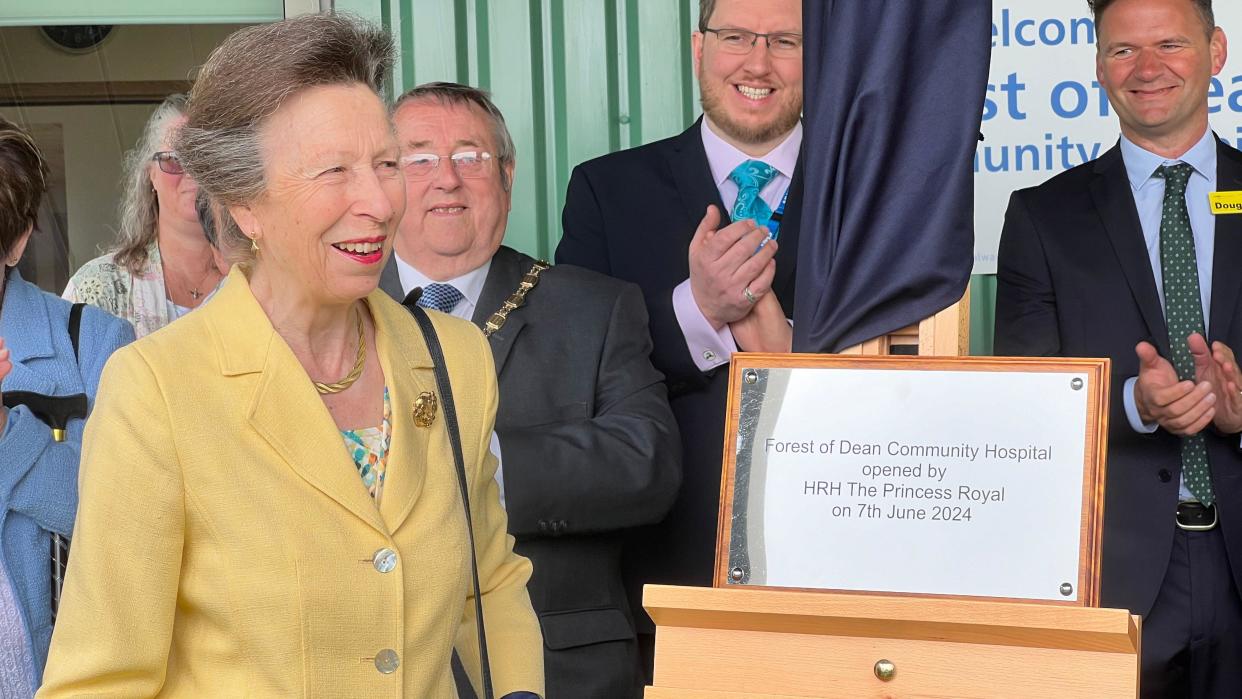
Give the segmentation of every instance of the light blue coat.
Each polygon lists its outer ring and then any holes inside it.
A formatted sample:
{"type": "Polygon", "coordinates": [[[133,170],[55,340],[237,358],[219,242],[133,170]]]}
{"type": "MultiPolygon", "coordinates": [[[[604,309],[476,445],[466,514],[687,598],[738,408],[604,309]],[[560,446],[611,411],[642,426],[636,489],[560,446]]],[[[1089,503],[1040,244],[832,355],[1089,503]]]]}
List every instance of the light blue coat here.
{"type": "MultiPolygon", "coordinates": [[[[33,676],[37,685],[41,680],[51,632],[50,532],[70,536],[77,506],[78,466],[84,419],[70,421],[66,442],[53,442],[50,428],[23,405],[9,411],[6,423],[0,426],[0,556],[15,588],[35,660],[33,676]]],[[[4,392],[25,391],[54,396],[65,396],[85,393],[92,407],[102,368],[114,350],[134,340],[134,330],[127,322],[88,305],[83,309],[79,337],[80,363],[76,360],[68,330],[71,304],[22,280],[14,268],[10,270],[0,313],[0,335],[11,352],[13,369],[0,386],[4,392]]]]}

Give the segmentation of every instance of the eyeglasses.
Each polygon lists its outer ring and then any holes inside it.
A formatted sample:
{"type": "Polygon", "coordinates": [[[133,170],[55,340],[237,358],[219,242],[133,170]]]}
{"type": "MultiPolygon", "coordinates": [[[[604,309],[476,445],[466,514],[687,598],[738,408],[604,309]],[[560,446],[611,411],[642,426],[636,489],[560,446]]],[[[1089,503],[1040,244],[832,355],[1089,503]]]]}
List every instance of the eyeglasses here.
{"type": "Polygon", "coordinates": [[[722,28],[705,28],[703,32],[715,34],[723,52],[736,55],[749,55],[760,37],[764,39],[770,55],[780,58],[791,58],[801,56],[803,40],[802,34],[781,32],[765,34],[742,29],[722,28]]]}
{"type": "Polygon", "coordinates": [[[483,151],[463,151],[455,153],[450,156],[442,156],[432,153],[414,153],[402,157],[400,161],[408,176],[415,179],[423,179],[431,177],[436,171],[443,159],[451,161],[454,169],[459,176],[465,178],[476,178],[486,176],[488,168],[487,163],[494,157],[490,153],[483,151]]]}
{"type": "Polygon", "coordinates": [[[181,175],[185,173],[176,151],[161,151],[156,153],[151,157],[158,165],[160,170],[167,174],[174,175],[181,175]]]}

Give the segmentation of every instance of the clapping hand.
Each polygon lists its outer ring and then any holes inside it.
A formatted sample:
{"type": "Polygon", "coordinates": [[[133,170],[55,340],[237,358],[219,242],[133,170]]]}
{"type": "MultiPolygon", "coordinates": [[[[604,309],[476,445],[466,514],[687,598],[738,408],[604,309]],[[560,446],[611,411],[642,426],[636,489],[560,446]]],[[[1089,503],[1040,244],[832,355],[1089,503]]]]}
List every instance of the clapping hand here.
{"type": "Polygon", "coordinates": [[[1216,415],[1217,396],[1210,381],[1179,381],[1176,371],[1170,362],[1159,355],[1155,347],[1147,342],[1141,342],[1135,347],[1140,363],[1139,373],[1134,388],[1134,398],[1141,420],[1146,423],[1155,422],[1171,433],[1186,436],[1196,434],[1212,423],[1216,415]]]}
{"type": "Polygon", "coordinates": [[[694,235],[689,248],[690,285],[694,299],[706,319],[717,329],[746,317],[758,302],[769,293],[775,270],[776,241],[770,239],[766,229],[755,225],[753,220],[741,220],[717,229],[721,222],[721,214],[715,206],[708,206],[706,213],[694,235]]]}
{"type": "Polygon", "coordinates": [[[1212,343],[1210,349],[1206,340],[1202,335],[1195,333],[1186,340],[1195,363],[1196,381],[1211,383],[1217,398],[1213,423],[1217,430],[1226,434],[1242,433],[1242,382],[1232,348],[1219,341],[1212,343]]]}
{"type": "Polygon", "coordinates": [[[753,311],[741,319],[730,324],[730,329],[736,343],[742,351],[753,352],[773,352],[788,353],[792,351],[792,329],[775,294],[769,293],[758,300],[753,311]]]}

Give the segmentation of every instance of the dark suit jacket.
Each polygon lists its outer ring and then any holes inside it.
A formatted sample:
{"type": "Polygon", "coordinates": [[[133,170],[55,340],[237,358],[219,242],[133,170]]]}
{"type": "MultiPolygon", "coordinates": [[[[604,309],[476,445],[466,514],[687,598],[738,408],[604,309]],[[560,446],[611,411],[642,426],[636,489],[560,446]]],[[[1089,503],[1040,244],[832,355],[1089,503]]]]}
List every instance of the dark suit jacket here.
{"type": "MultiPolygon", "coordinates": [[[[1119,147],[1114,147],[1100,158],[1059,175],[1038,187],[1014,192],[1008,208],[999,253],[995,348],[998,355],[1111,357],[1112,387],[1103,548],[1102,603],[1145,615],[1153,606],[1170,557],[1180,474],[1180,439],[1162,429],[1150,435],[1137,434],[1127,422],[1122,395],[1126,379],[1139,373],[1135,345],[1143,339],[1153,343],[1164,357],[1170,357],[1167,331],[1134,200],[1119,147]]],[[[1242,265],[1242,216],[1217,217],[1208,337],[1242,350],[1242,307],[1238,302],[1242,265]]],[[[1220,520],[1235,579],[1242,583],[1242,453],[1238,451],[1239,435],[1222,436],[1209,429],[1206,436],[1220,520]]],[[[1218,141],[1218,190],[1242,190],[1242,153],[1218,141]]]]}
{"type": "MultiPolygon", "coordinates": [[[[681,479],[677,431],[660,374],[651,366],[647,318],[638,288],[580,268],[560,264],[544,271],[525,301],[489,339],[498,373],[500,399],[496,425],[501,451],[506,509],[517,552],[531,559],[535,569],[528,587],[544,633],[547,697],[619,698],[640,696],[641,687],[632,616],[622,582],[620,563],[624,529],[661,521],[674,499],[681,479]]],[[[514,291],[535,260],[503,246],[495,253],[472,321],[481,326],[514,291]]],[[[381,283],[391,295],[403,295],[392,262],[381,283]]]]}
{"type": "MultiPolygon", "coordinates": [[[[555,254],[558,262],[580,265],[640,285],[646,301],[654,346],[653,363],[667,378],[670,401],[680,427],[684,452],[684,486],[667,520],[637,541],[626,565],[634,592],[641,583],[711,585],[715,550],[728,374],[727,365],[705,374],[694,363],[672,308],[672,291],[689,276],[688,246],[708,204],[715,204],[727,221],[728,213],[713,182],[702,141],[699,121],[680,135],[640,147],[607,155],[579,165],[571,175],[563,217],[563,236],[555,254]]],[[[780,233],[774,289],[787,315],[793,315],[795,265],[802,194],[800,161],[793,178],[780,233]]]]}

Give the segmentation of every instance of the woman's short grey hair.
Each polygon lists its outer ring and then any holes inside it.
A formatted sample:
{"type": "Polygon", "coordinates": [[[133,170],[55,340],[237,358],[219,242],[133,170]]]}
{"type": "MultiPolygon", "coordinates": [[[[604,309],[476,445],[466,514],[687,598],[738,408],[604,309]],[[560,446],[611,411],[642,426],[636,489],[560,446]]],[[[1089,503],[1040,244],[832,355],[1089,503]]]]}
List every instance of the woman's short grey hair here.
{"type": "MultiPolygon", "coordinates": [[[[266,186],[260,139],[262,127],[290,96],[309,88],[333,85],[364,84],[379,96],[390,72],[396,51],[391,37],[381,29],[347,14],[328,13],[300,16],[273,23],[247,27],[232,34],[209,56],[190,93],[186,122],[176,135],[175,146],[184,168],[220,208],[250,204],[261,196],[266,186]]],[[[237,251],[242,265],[254,263],[249,241],[229,215],[223,215],[214,223],[221,247],[237,251]]]]}
{"type": "Polygon", "coordinates": [[[118,224],[117,235],[111,249],[116,263],[136,274],[146,265],[148,250],[158,233],[157,225],[159,212],[158,201],[151,179],[149,168],[155,153],[161,150],[173,122],[185,112],[186,95],[178,93],[169,96],[157,107],[148,120],[136,145],[126,154],[123,165],[123,191],[118,207],[118,224]]]}
{"type": "Polygon", "coordinates": [[[457,83],[447,82],[430,82],[415,87],[401,95],[393,106],[393,114],[405,104],[418,100],[432,100],[446,105],[453,104],[477,108],[490,123],[493,133],[493,142],[497,151],[495,155],[499,166],[502,188],[508,192],[511,185],[508,175],[508,168],[515,163],[516,151],[513,141],[503,116],[492,100],[489,93],[481,89],[457,83]]]}

